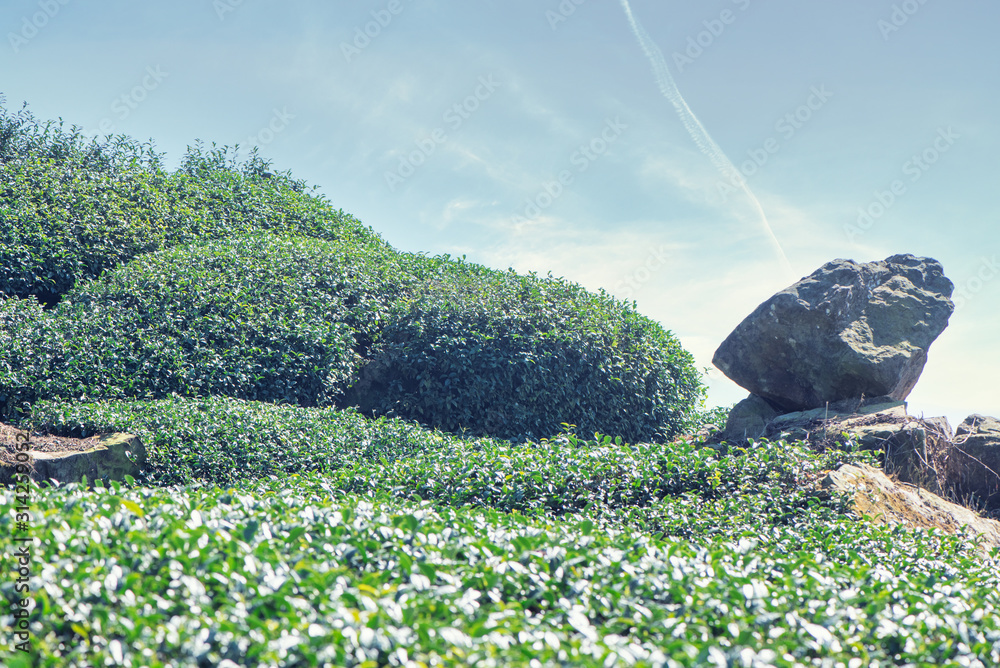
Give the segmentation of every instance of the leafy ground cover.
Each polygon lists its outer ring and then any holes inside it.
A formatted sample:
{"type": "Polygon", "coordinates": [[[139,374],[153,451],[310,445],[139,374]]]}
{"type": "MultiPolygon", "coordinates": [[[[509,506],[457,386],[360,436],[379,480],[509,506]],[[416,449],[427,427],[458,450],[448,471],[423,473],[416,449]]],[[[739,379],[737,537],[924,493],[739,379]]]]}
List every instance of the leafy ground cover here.
{"type": "MultiPolygon", "coordinates": [[[[833,450],[821,456],[795,444],[775,442],[725,454],[686,437],[669,444],[631,444],[564,434],[541,443],[462,439],[398,420],[369,421],[350,411],[301,408],[235,400],[174,398],[157,402],[43,403],[36,406],[35,421],[77,431],[122,424],[149,435],[159,481],[188,480],[184,486],[112,485],[88,491],[78,485],[41,490],[32,499],[39,518],[32,625],[39,654],[31,665],[9,654],[7,665],[260,666],[557,666],[888,666],[893,665],[992,666],[1000,659],[1000,549],[984,556],[969,537],[885,527],[851,518],[842,499],[816,494],[812,482],[828,468],[870,455],[833,450]],[[200,459],[219,466],[192,466],[201,445],[200,459]]],[[[0,543],[16,535],[10,514],[0,517],[0,543]]],[[[0,591],[13,604],[13,582],[4,582],[0,591]]]]}
{"type": "MultiPolygon", "coordinates": [[[[198,485],[168,488],[114,486],[87,491],[75,485],[38,492],[34,510],[44,520],[38,531],[31,622],[38,654],[33,664],[9,652],[5,666],[70,666],[559,666],[991,666],[1000,661],[998,551],[988,558],[977,557],[961,539],[830,518],[810,507],[774,523],[770,531],[744,531],[691,540],[597,522],[584,515],[555,516],[346,494],[326,476],[312,474],[252,482],[227,489],[198,485]]],[[[6,513],[0,520],[0,542],[9,543],[12,521],[6,513]]],[[[699,510],[707,521],[718,509],[710,504],[699,510]]],[[[12,582],[0,586],[10,603],[12,582]]]]}

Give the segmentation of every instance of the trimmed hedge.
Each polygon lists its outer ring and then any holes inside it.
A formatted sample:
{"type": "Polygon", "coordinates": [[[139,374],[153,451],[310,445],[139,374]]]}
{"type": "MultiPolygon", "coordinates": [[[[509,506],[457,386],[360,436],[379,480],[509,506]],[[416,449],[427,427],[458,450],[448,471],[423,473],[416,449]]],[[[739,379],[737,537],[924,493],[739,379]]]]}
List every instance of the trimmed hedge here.
{"type": "Polygon", "coordinates": [[[307,192],[303,182],[292,179],[288,173],[271,173],[269,164],[254,153],[241,162],[230,148],[190,146],[178,171],[169,174],[162,168],[162,158],[151,146],[122,136],[102,140],[85,138],[77,126],[66,131],[61,121],[41,123],[25,109],[15,115],[0,106],[0,249],[0,294],[24,298],[33,295],[48,306],[54,304],[80,280],[94,277],[142,253],[199,240],[241,235],[261,230],[292,232],[329,240],[349,239],[385,245],[372,230],[314,193],[307,192]]]}
{"type": "Polygon", "coordinates": [[[45,401],[35,404],[30,419],[24,420],[24,426],[65,436],[82,437],[100,433],[125,432],[139,435],[147,449],[148,468],[143,484],[164,485],[198,481],[225,486],[245,481],[314,471],[325,474],[370,461],[386,467],[399,458],[433,450],[443,445],[459,443],[457,438],[396,419],[369,420],[350,410],[317,409],[217,397],[193,399],[173,397],[154,401],[125,400],[84,403],[45,401]]]}
{"type": "Polygon", "coordinates": [[[568,422],[584,433],[607,432],[634,442],[666,439],[693,424],[705,390],[691,357],[668,331],[606,293],[593,294],[566,280],[502,272],[448,258],[399,253],[362,224],[309,193],[287,174],[273,174],[255,154],[242,164],[225,148],[190,147],[178,172],[167,173],[152,146],[122,137],[90,141],[59,123],[40,124],[26,110],[13,114],[0,112],[0,306],[0,418],[14,414],[40,399],[154,399],[169,396],[223,396],[308,406],[359,406],[365,414],[396,416],[444,430],[520,440],[548,437],[568,422]],[[37,297],[46,307],[66,299],[45,313],[3,297],[37,297]]]}
{"type": "Polygon", "coordinates": [[[668,438],[689,424],[704,390],[689,354],[657,324],[604,293],[595,295],[568,281],[500,272],[454,260],[402,254],[379,245],[261,233],[147,253],[73,290],[53,310],[44,312],[16,299],[0,306],[0,338],[8,342],[0,352],[0,409],[7,416],[39,399],[155,399],[170,396],[224,396],[305,406],[359,406],[367,414],[397,416],[450,432],[536,440],[560,431],[562,423],[576,424],[580,433],[608,432],[632,441],[668,438]]]}
{"type": "Polygon", "coordinates": [[[216,395],[305,406],[332,405],[348,385],[380,327],[382,315],[405,279],[392,252],[381,247],[260,233],[253,236],[224,239],[144,255],[96,281],[83,283],[48,313],[10,299],[0,310],[0,339],[10,342],[0,350],[0,398],[6,415],[38,399],[71,398],[80,400],[135,398],[156,399],[175,393],[183,396],[216,395]]]}
{"type": "Polygon", "coordinates": [[[563,423],[575,424],[580,434],[609,433],[634,442],[669,438],[688,426],[702,400],[704,388],[693,358],[668,330],[602,291],[596,294],[563,279],[496,271],[444,258],[423,258],[426,281],[413,297],[395,304],[387,318],[371,368],[361,372],[362,382],[350,397],[366,413],[396,415],[455,433],[486,434],[515,440],[544,438],[559,431],[563,423]]]}

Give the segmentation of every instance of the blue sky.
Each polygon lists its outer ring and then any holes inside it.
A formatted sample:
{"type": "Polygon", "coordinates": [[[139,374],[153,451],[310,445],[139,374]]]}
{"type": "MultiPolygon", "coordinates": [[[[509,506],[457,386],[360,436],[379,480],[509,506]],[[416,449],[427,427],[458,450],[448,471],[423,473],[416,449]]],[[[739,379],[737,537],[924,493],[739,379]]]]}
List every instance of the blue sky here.
{"type": "MultiPolygon", "coordinates": [[[[960,307],[930,352],[929,364],[910,398],[911,413],[948,416],[954,424],[973,412],[1000,415],[1000,244],[997,187],[1000,5],[990,0],[909,0],[630,2],[635,16],[664,56],[680,94],[712,139],[744,176],[788,262],[784,264],[749,196],[729,182],[695,141],[662,91],[618,0],[369,0],[352,2],[249,0],[175,0],[167,3],[111,0],[8,0],[0,5],[0,88],[11,108],[26,100],[37,117],[63,119],[92,133],[125,133],[154,143],[172,167],[194,140],[258,148],[279,169],[289,169],[404,250],[460,255],[490,266],[559,275],[637,302],[640,310],[674,332],[705,368],[718,344],[760,302],[835,257],[869,261],[905,252],[938,258],[958,289],[960,307]]],[[[730,404],[747,394],[714,370],[710,375],[710,404],[730,404]]]]}

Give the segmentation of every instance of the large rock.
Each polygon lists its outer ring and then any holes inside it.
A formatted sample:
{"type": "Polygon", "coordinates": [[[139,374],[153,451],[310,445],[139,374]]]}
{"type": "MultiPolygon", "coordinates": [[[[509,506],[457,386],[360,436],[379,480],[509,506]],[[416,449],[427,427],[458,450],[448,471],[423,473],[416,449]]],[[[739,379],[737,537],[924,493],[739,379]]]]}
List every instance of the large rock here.
{"type": "MultiPolygon", "coordinates": [[[[106,435],[80,439],[33,435],[29,441],[29,461],[21,463],[26,472],[36,481],[58,481],[62,483],[79,482],[86,476],[89,483],[99,480],[106,481],[124,481],[126,474],[138,479],[146,462],[146,450],[139,437],[129,434],[115,433],[106,435]]],[[[18,462],[15,442],[12,438],[0,439],[0,484],[11,484],[18,472],[18,462]]],[[[0,425],[0,437],[16,433],[5,425],[0,425]]]]}
{"type": "Polygon", "coordinates": [[[736,404],[729,412],[724,430],[719,436],[719,440],[729,442],[739,442],[764,436],[768,425],[779,413],[765,400],[755,395],[751,394],[748,398],[736,404]]]}
{"type": "Polygon", "coordinates": [[[843,465],[836,471],[831,471],[822,483],[824,489],[845,492],[851,496],[855,513],[877,522],[889,524],[901,524],[914,528],[934,528],[954,534],[964,530],[970,530],[982,536],[981,548],[985,551],[1000,546],[1000,522],[982,517],[969,509],[950,502],[924,489],[902,485],[892,480],[881,471],[866,465],[843,465]]]}
{"type": "Polygon", "coordinates": [[[957,498],[964,500],[968,499],[989,509],[1000,509],[1000,422],[997,418],[973,414],[965,419],[956,430],[953,449],[949,454],[947,465],[947,476],[950,487],[957,498]]]}
{"type": "Polygon", "coordinates": [[[908,255],[894,255],[881,262],[859,263],[849,260],[835,260],[764,302],[736,328],[716,351],[713,363],[735,382],[771,403],[788,411],[803,410],[854,397],[887,395],[896,400],[903,400],[914,387],[925,364],[929,346],[946,327],[954,306],[950,298],[954,287],[936,260],[908,255]]]}

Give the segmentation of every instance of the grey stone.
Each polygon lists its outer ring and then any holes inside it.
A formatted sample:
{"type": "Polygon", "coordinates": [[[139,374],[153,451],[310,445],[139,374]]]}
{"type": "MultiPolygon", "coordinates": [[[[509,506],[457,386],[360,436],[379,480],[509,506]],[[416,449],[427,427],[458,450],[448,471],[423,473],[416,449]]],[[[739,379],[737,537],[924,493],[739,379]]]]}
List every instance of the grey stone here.
{"type": "MultiPolygon", "coordinates": [[[[146,462],[146,450],[140,439],[132,434],[115,433],[95,438],[96,442],[86,449],[57,451],[31,451],[32,460],[30,477],[37,481],[49,481],[56,480],[62,483],[80,482],[85,475],[91,484],[96,480],[109,481],[123,481],[126,475],[138,478],[146,462]]],[[[16,466],[0,465],[0,484],[8,484],[12,482],[16,473],[16,466]]]]}
{"type": "Polygon", "coordinates": [[[896,402],[905,399],[916,383],[925,364],[930,345],[945,328],[954,306],[950,298],[954,287],[936,260],[908,255],[894,255],[881,262],[859,263],[849,260],[835,260],[764,302],[736,327],[716,352],[712,362],[732,380],[767,401],[788,411],[805,410],[856,397],[887,396],[896,402]]]}
{"type": "Polygon", "coordinates": [[[934,426],[907,414],[905,402],[883,402],[881,397],[868,406],[853,403],[821,408],[776,416],[767,426],[765,436],[772,440],[799,440],[808,442],[817,449],[838,447],[852,439],[860,448],[883,453],[885,471],[902,481],[917,485],[936,493],[941,493],[937,462],[942,458],[938,454],[942,447],[950,447],[950,443],[932,440],[927,432],[937,433],[934,426]],[[853,405],[859,407],[857,412],[843,411],[853,405]]]}
{"type": "Polygon", "coordinates": [[[947,459],[947,476],[949,484],[957,498],[964,500],[970,497],[990,510],[1000,508],[1000,420],[994,417],[972,414],[955,429],[954,446],[947,459]]]}
{"type": "Polygon", "coordinates": [[[721,439],[728,442],[740,442],[749,439],[757,439],[764,435],[768,424],[777,414],[776,410],[762,398],[751,394],[749,397],[736,404],[730,411],[721,439]]]}
{"type": "MultiPolygon", "coordinates": [[[[804,426],[817,421],[825,421],[830,425],[841,422],[846,418],[883,413],[897,417],[906,416],[906,403],[901,401],[877,401],[868,405],[863,401],[845,401],[833,403],[824,407],[778,415],[769,422],[767,433],[772,434],[799,426],[804,426]]],[[[829,431],[836,431],[832,427],[829,431]]]]}

